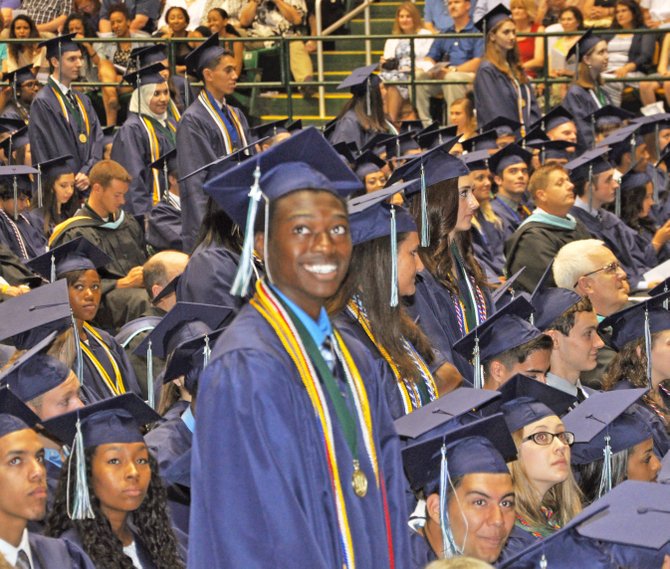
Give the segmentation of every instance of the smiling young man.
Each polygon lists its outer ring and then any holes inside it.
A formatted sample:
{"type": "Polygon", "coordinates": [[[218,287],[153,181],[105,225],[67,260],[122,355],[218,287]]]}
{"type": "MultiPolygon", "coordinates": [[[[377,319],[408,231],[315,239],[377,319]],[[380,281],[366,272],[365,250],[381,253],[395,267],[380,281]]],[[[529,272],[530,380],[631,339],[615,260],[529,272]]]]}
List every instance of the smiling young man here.
{"type": "Polygon", "coordinates": [[[47,569],[52,567],[93,569],[93,565],[86,555],[77,547],[64,540],[49,538],[27,532],[27,522],[40,520],[45,516],[47,501],[47,488],[44,461],[44,450],[37,433],[32,428],[39,419],[6,388],[1,388],[0,393],[0,555],[10,566],[25,569],[47,569]]]}
{"type": "Polygon", "coordinates": [[[220,566],[268,568],[281,567],[337,568],[346,567],[408,567],[409,556],[403,478],[398,442],[372,357],[354,340],[344,341],[327,316],[323,303],[335,294],[347,272],[352,248],[344,196],[361,189],[361,182],[315,129],[308,129],[213,179],[205,187],[246,234],[235,291],[244,294],[251,269],[251,247],[264,259],[267,278],[258,281],[254,295],[215,344],[210,363],[200,377],[197,422],[193,446],[192,493],[188,567],[195,569],[209,568],[214,558],[220,566]],[[256,219],[248,214],[250,185],[256,186],[252,194],[260,202],[256,219]],[[258,186],[254,182],[256,168],[261,172],[258,186]]]}
{"type": "Polygon", "coordinates": [[[84,94],[75,91],[70,87],[72,82],[78,80],[83,63],[82,55],[79,45],[72,41],[75,33],[46,40],[38,45],[46,48],[47,57],[52,71],[47,84],[35,97],[31,106],[31,118],[28,128],[33,163],[39,163],[65,155],[70,155],[71,172],[75,172],[75,182],[77,189],[84,190],[89,187],[89,172],[96,162],[101,161],[103,150],[102,145],[103,133],[98,117],[88,97],[84,94]]]}
{"type": "MultiPolygon", "coordinates": [[[[179,123],[176,136],[177,158],[177,169],[183,177],[222,157],[248,145],[249,131],[246,117],[240,110],[228,104],[226,100],[235,91],[238,76],[235,70],[235,60],[232,53],[219,46],[218,35],[214,34],[190,53],[185,60],[190,73],[202,80],[204,87],[196,99],[184,113],[179,123]]],[[[184,251],[189,253],[193,250],[205,211],[207,199],[202,189],[207,173],[203,171],[181,181],[182,234],[184,251]]]]}

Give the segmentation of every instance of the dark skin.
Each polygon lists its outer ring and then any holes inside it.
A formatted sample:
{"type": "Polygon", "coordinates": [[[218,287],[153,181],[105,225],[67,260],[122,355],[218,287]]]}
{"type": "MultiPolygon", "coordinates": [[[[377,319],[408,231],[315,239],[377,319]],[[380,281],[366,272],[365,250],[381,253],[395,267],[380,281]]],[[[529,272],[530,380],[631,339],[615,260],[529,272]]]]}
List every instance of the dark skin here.
{"type": "MultiPolygon", "coordinates": [[[[352,247],[346,208],[342,201],[328,191],[299,190],[276,200],[271,222],[267,264],[272,283],[283,293],[316,321],[326,300],[336,293],[347,272],[352,251],[352,247]]],[[[255,238],[255,250],[264,256],[265,235],[259,232],[255,238]]]]}

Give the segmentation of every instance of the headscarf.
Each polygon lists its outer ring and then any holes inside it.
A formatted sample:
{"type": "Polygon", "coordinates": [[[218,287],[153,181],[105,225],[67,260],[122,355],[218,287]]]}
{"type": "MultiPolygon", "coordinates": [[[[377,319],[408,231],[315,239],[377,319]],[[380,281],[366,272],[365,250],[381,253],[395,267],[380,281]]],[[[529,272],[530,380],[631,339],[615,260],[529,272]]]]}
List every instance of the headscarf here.
{"type": "Polygon", "coordinates": [[[165,113],[159,114],[152,112],[149,106],[149,101],[154,95],[157,85],[161,85],[164,83],[152,83],[143,85],[133,91],[130,99],[129,110],[132,112],[137,113],[151,117],[161,122],[164,126],[168,116],[167,110],[165,113]]]}

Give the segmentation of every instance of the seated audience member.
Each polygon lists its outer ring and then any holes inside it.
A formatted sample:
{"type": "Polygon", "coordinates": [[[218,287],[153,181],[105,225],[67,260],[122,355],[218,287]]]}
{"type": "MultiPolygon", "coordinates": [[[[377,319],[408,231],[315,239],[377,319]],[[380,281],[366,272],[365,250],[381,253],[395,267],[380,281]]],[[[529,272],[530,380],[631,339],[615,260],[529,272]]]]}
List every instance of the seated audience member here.
{"type": "Polygon", "coordinates": [[[235,60],[235,71],[239,77],[242,73],[244,62],[244,43],[231,41],[229,40],[241,37],[240,33],[229,21],[230,19],[228,13],[222,8],[212,8],[207,15],[207,24],[211,33],[217,35],[220,41],[220,45],[232,53],[235,60]]]}
{"type": "MultiPolygon", "coordinates": [[[[466,92],[474,78],[484,53],[484,41],[480,38],[449,38],[434,40],[425,59],[418,64],[421,71],[417,73],[417,79],[441,79],[449,81],[466,81],[466,84],[417,85],[417,109],[421,120],[426,126],[430,121],[430,97],[442,92],[448,113],[454,101],[465,96],[466,92]]],[[[446,31],[452,33],[475,33],[476,29],[473,24],[470,14],[470,0],[451,0],[448,4],[448,10],[455,24],[446,31]]]]}
{"type": "Polygon", "coordinates": [[[412,567],[424,567],[427,562],[439,558],[452,558],[464,555],[492,563],[498,560],[515,523],[515,491],[507,462],[516,459],[515,445],[500,414],[448,432],[443,436],[416,443],[404,449],[403,456],[411,488],[426,499],[426,524],[417,532],[412,532],[412,567]],[[472,501],[468,496],[479,496],[481,500],[472,501]]]}
{"type": "Polygon", "coordinates": [[[529,167],[532,156],[529,152],[514,144],[510,144],[499,151],[488,161],[490,170],[494,177],[494,181],[499,189],[491,203],[491,206],[496,215],[502,220],[504,241],[508,240],[521,224],[531,213],[524,201],[529,180],[529,167]]]}
{"type": "Polygon", "coordinates": [[[454,349],[468,360],[472,361],[476,346],[479,350],[478,361],[482,361],[483,389],[498,390],[517,374],[522,374],[545,384],[552,348],[552,340],[528,322],[534,307],[523,297],[517,297],[497,312],[454,345],[454,349]]]}
{"type": "Polygon", "coordinates": [[[546,165],[535,171],[529,182],[529,190],[536,207],[532,215],[523,222],[505,245],[506,259],[506,268],[509,274],[513,274],[522,267],[526,267],[516,282],[527,291],[532,291],[560,248],[568,242],[591,237],[586,228],[569,213],[575,201],[572,182],[564,168],[559,165],[546,165]]]}
{"type": "MultiPolygon", "coordinates": [[[[543,37],[524,37],[522,38],[517,38],[517,44],[519,51],[520,62],[523,69],[529,77],[533,78],[537,77],[539,71],[543,69],[545,56],[544,51],[543,37]]],[[[537,6],[534,0],[513,0],[510,4],[510,8],[513,22],[516,26],[517,33],[539,33],[544,32],[544,26],[538,23],[537,18],[537,6]]]]}
{"type": "Polygon", "coordinates": [[[49,538],[27,531],[28,523],[41,520],[46,513],[47,499],[47,482],[44,461],[44,450],[38,434],[34,429],[39,421],[38,417],[32,412],[5,387],[0,392],[0,455],[5,466],[0,470],[0,520],[0,542],[2,549],[0,560],[10,567],[59,567],[77,569],[94,569],[93,563],[77,546],[65,540],[49,538]]]}
{"type": "Polygon", "coordinates": [[[3,74],[3,80],[9,82],[11,87],[11,97],[3,109],[1,116],[4,118],[10,118],[22,120],[27,124],[30,117],[30,107],[35,96],[41,87],[39,82],[33,72],[33,68],[30,64],[23,67],[3,74]]]}
{"type": "Polygon", "coordinates": [[[109,255],[111,262],[102,270],[103,282],[102,289],[104,314],[98,315],[98,321],[113,329],[119,328],[129,320],[139,316],[148,308],[148,297],[143,289],[142,266],[147,257],[143,247],[140,225],[133,217],[124,213],[122,208],[131,178],[124,168],[112,160],[98,162],[91,170],[89,178],[91,189],[88,199],[72,218],[56,226],[50,240],[50,247],[54,247],[80,236],[85,238],[109,255]]]}
{"type": "MultiPolygon", "coordinates": [[[[647,105],[655,103],[657,99],[656,93],[659,88],[663,88],[666,104],[666,108],[670,108],[670,79],[665,79],[661,82],[655,81],[647,81],[639,83],[640,97],[643,104],[647,105]]],[[[666,33],[663,38],[656,73],[665,78],[670,78],[670,34],[666,33]]]]}
{"type": "MultiPolygon", "coordinates": [[[[190,24],[190,17],[186,8],[182,6],[171,6],[167,7],[162,17],[165,21],[165,27],[161,27],[161,32],[162,37],[175,38],[186,38],[191,37],[188,28],[190,24]]],[[[189,53],[191,49],[188,43],[183,43],[179,42],[174,45],[174,58],[175,72],[179,75],[184,75],[186,71],[185,57],[189,53]]]]}
{"type": "Polygon", "coordinates": [[[53,509],[47,519],[46,534],[61,537],[80,546],[92,559],[97,566],[183,568],[185,564],[167,512],[167,499],[155,458],[150,454],[141,431],[143,426],[161,418],[134,394],[126,394],[47,421],[47,430],[64,443],[70,444],[74,450],[68,458],[68,464],[64,465],[53,509]],[[83,461],[85,468],[75,469],[71,462],[83,461]]]}
{"type": "MultiPolygon", "coordinates": [[[[74,13],[81,15],[85,18],[88,27],[93,30],[97,31],[99,28],[99,24],[101,5],[100,0],[74,0],[74,13]]],[[[95,36],[86,36],[90,38],[95,36]]]]}
{"type": "Polygon", "coordinates": [[[38,47],[39,39],[43,37],[38,30],[34,20],[26,14],[16,15],[9,27],[9,39],[27,40],[31,39],[35,42],[17,43],[7,43],[7,57],[2,62],[2,72],[11,72],[26,66],[30,66],[36,76],[40,71],[48,73],[48,64],[46,60],[46,54],[43,48],[38,47]]]}
{"type": "MultiPolygon", "coordinates": [[[[392,35],[417,34],[428,36],[414,40],[414,60],[415,64],[426,57],[433,43],[431,32],[424,25],[417,7],[413,2],[405,2],[397,8],[392,35]]],[[[410,40],[390,37],[384,44],[384,52],[380,60],[380,76],[384,82],[393,81],[409,81],[412,65],[410,40]]],[[[399,125],[401,118],[408,118],[414,114],[413,112],[406,116],[403,112],[403,107],[409,100],[409,85],[386,85],[386,109],[390,119],[395,125],[399,125]]]]}
{"type": "MultiPolygon", "coordinates": [[[[123,3],[127,10],[129,26],[129,31],[134,34],[142,32],[145,36],[154,32],[156,28],[156,24],[160,16],[161,8],[159,0],[144,0],[142,1],[131,1],[123,3]]],[[[115,0],[101,0],[101,4],[99,24],[99,32],[104,33],[114,32],[114,25],[112,15],[112,8],[116,5],[115,0]]]]}

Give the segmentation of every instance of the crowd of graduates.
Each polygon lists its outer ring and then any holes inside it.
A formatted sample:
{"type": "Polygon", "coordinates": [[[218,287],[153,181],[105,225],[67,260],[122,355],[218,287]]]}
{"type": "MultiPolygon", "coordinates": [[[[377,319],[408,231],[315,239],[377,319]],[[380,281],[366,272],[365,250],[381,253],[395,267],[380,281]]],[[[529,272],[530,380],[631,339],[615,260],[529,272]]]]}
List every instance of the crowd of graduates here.
{"type": "MultiPolygon", "coordinates": [[[[84,54],[71,33],[44,40],[51,75],[20,116],[0,118],[5,162],[0,172],[0,568],[198,569],[250,567],[436,569],[449,567],[650,569],[670,567],[670,454],[670,185],[670,113],[636,115],[613,105],[601,86],[608,43],[590,29],[570,49],[577,71],[563,104],[541,112],[529,82],[519,80],[513,14],[499,3],[475,22],[487,50],[473,83],[477,130],[420,121],[392,122],[385,111],[385,87],[377,64],[356,69],[337,87],[352,94],[339,116],[320,130],[283,119],[251,128],[243,111],[229,103],[237,84],[236,57],[213,35],[183,56],[183,66],[202,86],[182,112],[174,102],[166,52],[159,45],[133,49],[128,118],[108,141],[88,97],[71,85],[80,76],[84,54]]],[[[10,75],[16,106],[33,72],[22,68],[10,75]]]]}

